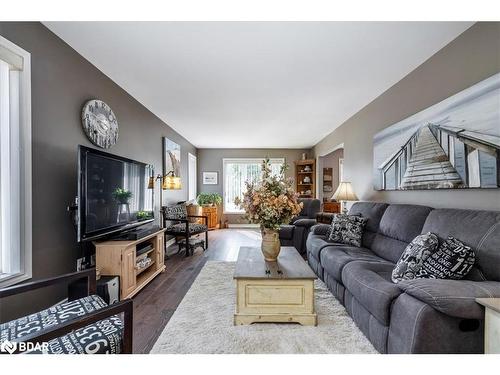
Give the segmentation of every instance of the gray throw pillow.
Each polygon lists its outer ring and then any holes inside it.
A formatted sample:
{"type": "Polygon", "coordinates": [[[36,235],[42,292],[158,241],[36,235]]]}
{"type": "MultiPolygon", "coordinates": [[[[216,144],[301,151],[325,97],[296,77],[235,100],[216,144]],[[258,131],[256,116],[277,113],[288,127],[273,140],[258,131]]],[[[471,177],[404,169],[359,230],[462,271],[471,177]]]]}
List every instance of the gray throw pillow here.
{"type": "Polygon", "coordinates": [[[361,247],[363,234],[367,219],[357,215],[335,214],[332,221],[330,234],[329,236],[329,240],[334,242],[346,244],[358,247],[361,247]]]}
{"type": "Polygon", "coordinates": [[[435,252],[424,261],[421,268],[415,277],[420,278],[451,279],[458,280],[463,279],[470,271],[474,265],[475,261],[475,253],[473,249],[454,237],[449,237],[441,244],[436,252],[435,252]]]}
{"type": "Polygon", "coordinates": [[[419,235],[412,240],[410,244],[406,247],[392,272],[392,276],[391,278],[394,283],[397,283],[402,280],[415,279],[417,273],[421,270],[423,262],[433,253],[437,250],[439,243],[438,237],[429,231],[428,233],[419,235]]]}

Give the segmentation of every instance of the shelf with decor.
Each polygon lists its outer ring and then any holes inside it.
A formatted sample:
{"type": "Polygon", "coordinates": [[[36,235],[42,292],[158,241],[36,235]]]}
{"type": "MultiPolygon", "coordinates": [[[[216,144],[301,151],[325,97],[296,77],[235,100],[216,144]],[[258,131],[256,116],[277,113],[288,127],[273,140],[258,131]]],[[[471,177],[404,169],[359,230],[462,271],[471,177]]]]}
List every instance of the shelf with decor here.
{"type": "Polygon", "coordinates": [[[314,159],[307,159],[305,160],[299,160],[295,161],[295,189],[298,194],[300,198],[316,198],[316,163],[314,159]]]}

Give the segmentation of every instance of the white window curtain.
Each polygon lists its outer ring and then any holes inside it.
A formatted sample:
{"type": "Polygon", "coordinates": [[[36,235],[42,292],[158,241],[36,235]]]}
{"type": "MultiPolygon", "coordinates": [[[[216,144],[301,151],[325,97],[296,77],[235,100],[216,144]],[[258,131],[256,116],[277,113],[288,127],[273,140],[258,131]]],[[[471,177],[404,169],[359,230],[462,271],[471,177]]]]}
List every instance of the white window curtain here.
{"type": "MultiPolygon", "coordinates": [[[[256,182],[262,178],[262,158],[257,158],[253,159],[224,159],[223,162],[224,186],[224,213],[241,213],[244,212],[233,203],[236,197],[242,198],[246,188],[245,181],[256,182]]],[[[271,170],[272,174],[279,174],[281,167],[285,162],[285,158],[275,158],[270,159],[271,165],[271,170]]]]}
{"type": "Polygon", "coordinates": [[[30,57],[28,53],[10,42],[4,38],[0,37],[0,288],[31,278],[31,128],[30,57]]]}

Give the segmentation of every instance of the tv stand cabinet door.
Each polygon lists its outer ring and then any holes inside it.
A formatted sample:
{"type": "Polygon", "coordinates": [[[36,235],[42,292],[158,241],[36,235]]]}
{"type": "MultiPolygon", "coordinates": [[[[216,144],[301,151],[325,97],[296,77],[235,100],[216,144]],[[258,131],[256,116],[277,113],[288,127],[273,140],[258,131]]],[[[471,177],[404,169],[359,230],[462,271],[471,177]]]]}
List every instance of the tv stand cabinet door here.
{"type": "Polygon", "coordinates": [[[122,274],[121,287],[121,299],[125,298],[129,295],[135,290],[136,286],[136,261],[135,257],[136,255],[136,251],[135,247],[131,247],[123,250],[122,255],[122,269],[121,276],[122,274]]]}

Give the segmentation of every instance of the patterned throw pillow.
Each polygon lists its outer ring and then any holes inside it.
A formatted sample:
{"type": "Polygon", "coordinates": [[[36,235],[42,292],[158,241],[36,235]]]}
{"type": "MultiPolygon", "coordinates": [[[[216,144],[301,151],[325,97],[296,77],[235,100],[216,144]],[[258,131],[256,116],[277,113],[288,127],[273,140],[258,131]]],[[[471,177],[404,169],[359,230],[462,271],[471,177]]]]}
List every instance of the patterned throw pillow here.
{"type": "Polygon", "coordinates": [[[172,220],[179,219],[186,219],[187,215],[187,209],[185,204],[178,204],[176,205],[168,206],[164,207],[165,216],[167,220],[170,219],[174,219],[172,220]]]}
{"type": "Polygon", "coordinates": [[[421,268],[424,261],[433,253],[437,250],[439,243],[438,237],[434,234],[429,232],[415,237],[403,252],[392,273],[392,281],[396,283],[402,280],[407,280],[416,278],[416,275],[421,268]]]}
{"type": "Polygon", "coordinates": [[[333,217],[331,224],[330,231],[328,238],[329,240],[334,242],[341,243],[342,241],[342,231],[345,230],[348,215],[344,214],[334,214],[333,217]]]}
{"type": "Polygon", "coordinates": [[[335,214],[332,221],[330,234],[329,236],[329,240],[334,242],[346,244],[358,247],[361,247],[362,237],[367,220],[367,219],[357,215],[335,214]]]}
{"type": "Polygon", "coordinates": [[[458,280],[464,278],[471,270],[475,262],[475,254],[472,248],[464,244],[459,240],[453,237],[448,237],[448,239],[441,244],[438,250],[426,259],[422,264],[421,270],[417,273],[416,278],[451,279],[458,280]]]}

